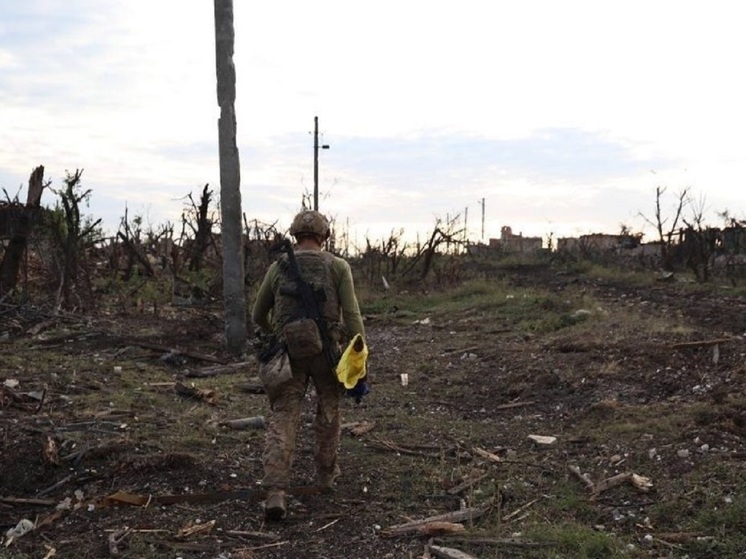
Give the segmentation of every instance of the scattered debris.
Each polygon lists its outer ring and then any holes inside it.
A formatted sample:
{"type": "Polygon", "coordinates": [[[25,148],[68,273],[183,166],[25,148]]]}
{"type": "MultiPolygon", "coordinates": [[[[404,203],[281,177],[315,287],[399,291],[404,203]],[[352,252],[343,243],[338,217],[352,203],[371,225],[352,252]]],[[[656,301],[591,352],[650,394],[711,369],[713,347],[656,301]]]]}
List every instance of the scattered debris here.
{"type": "Polygon", "coordinates": [[[510,521],[523,512],[535,504],[540,499],[535,499],[531,501],[520,507],[511,513],[507,514],[508,515],[503,516],[502,521],[506,522],[510,521]]]}
{"type": "Polygon", "coordinates": [[[216,524],[216,520],[212,520],[206,523],[196,522],[190,522],[180,529],[175,537],[178,539],[185,539],[192,536],[210,533],[216,524]]]}
{"type": "Polygon", "coordinates": [[[500,457],[490,452],[480,448],[474,446],[473,452],[483,458],[495,463],[503,462],[500,457]]]}
{"type": "Polygon", "coordinates": [[[538,446],[550,446],[555,444],[557,440],[557,437],[552,436],[532,435],[528,435],[528,438],[538,446]]]}
{"type": "Polygon", "coordinates": [[[46,390],[25,392],[17,392],[9,386],[3,384],[0,388],[0,407],[7,405],[26,411],[33,413],[38,413],[44,404],[46,395],[46,390]]]}
{"type": "Polygon", "coordinates": [[[44,460],[48,463],[54,465],[60,465],[59,448],[57,442],[53,437],[47,436],[46,443],[44,447],[43,454],[44,460]]]}
{"type": "Polygon", "coordinates": [[[275,533],[269,532],[246,531],[234,530],[228,530],[223,533],[228,536],[245,538],[263,540],[276,541],[280,540],[281,536],[275,533]]]}
{"type": "Polygon", "coordinates": [[[234,430],[255,429],[262,429],[266,428],[266,421],[264,416],[255,416],[251,417],[238,419],[228,420],[221,422],[220,425],[234,430]]]}
{"type": "Polygon", "coordinates": [[[472,472],[472,474],[476,473],[476,475],[471,475],[465,480],[461,483],[447,490],[448,495],[457,495],[463,492],[472,487],[483,480],[488,477],[489,473],[483,473],[478,471],[476,472],[472,472]]]}
{"type": "Polygon", "coordinates": [[[199,352],[191,351],[162,345],[140,340],[129,339],[124,342],[128,345],[160,352],[167,355],[188,357],[197,360],[211,362],[223,365],[225,365],[225,360],[217,357],[199,352]]]}
{"type": "Polygon", "coordinates": [[[372,447],[386,450],[390,450],[402,454],[422,456],[436,458],[441,456],[442,447],[437,447],[430,445],[410,445],[404,446],[379,437],[374,437],[369,443],[372,447]],[[431,452],[425,452],[424,450],[433,451],[431,452]]]}
{"type": "Polygon", "coordinates": [[[570,466],[569,471],[591,490],[591,499],[595,499],[603,492],[609,489],[625,483],[630,483],[637,489],[643,492],[649,491],[653,486],[652,481],[647,477],[641,476],[631,472],[622,473],[603,480],[597,483],[593,482],[588,474],[583,474],[578,466],[570,466]]]}
{"type": "Polygon", "coordinates": [[[328,528],[339,522],[341,518],[338,518],[334,520],[317,529],[316,532],[320,532],[327,529],[328,528]]]}
{"type": "Polygon", "coordinates": [[[110,555],[114,556],[118,556],[120,552],[118,545],[131,533],[131,529],[125,527],[124,529],[112,532],[108,537],[108,546],[110,555]]]}
{"type": "Polygon", "coordinates": [[[5,535],[8,538],[5,543],[6,547],[10,546],[14,540],[23,536],[31,531],[35,529],[35,523],[28,519],[24,518],[19,521],[16,526],[7,530],[5,535]]]}
{"type": "Polygon", "coordinates": [[[454,548],[445,547],[434,545],[427,546],[429,552],[436,557],[440,559],[478,559],[474,556],[454,548]]]}
{"type": "Polygon", "coordinates": [[[216,405],[218,398],[217,393],[211,389],[199,388],[192,386],[187,386],[182,383],[178,382],[174,384],[174,389],[179,395],[194,399],[201,400],[211,405],[216,405]]]}
{"type": "Polygon", "coordinates": [[[267,392],[257,377],[255,380],[238,384],[236,387],[239,390],[251,394],[264,394],[267,392]]]}
{"type": "Polygon", "coordinates": [[[514,402],[500,405],[490,408],[494,411],[502,410],[506,410],[533,405],[536,403],[533,401],[525,401],[521,402],[514,402]]]}
{"type": "Polygon", "coordinates": [[[380,531],[381,535],[387,537],[400,535],[420,531],[422,527],[428,524],[436,522],[444,522],[457,523],[463,521],[472,521],[486,514],[491,508],[495,499],[490,499],[483,505],[434,516],[419,520],[414,520],[398,525],[391,526],[380,531]]]}
{"type": "Polygon", "coordinates": [[[357,437],[361,436],[369,432],[374,428],[376,423],[373,421],[364,420],[359,422],[354,422],[341,425],[341,430],[345,431],[349,431],[350,434],[357,437]]]}
{"type": "Polygon", "coordinates": [[[210,366],[201,368],[193,371],[189,370],[184,372],[185,377],[200,378],[218,376],[223,374],[240,373],[244,372],[244,370],[256,363],[253,361],[245,361],[243,362],[210,366]]]}
{"type": "Polygon", "coordinates": [[[705,347],[715,346],[732,341],[736,341],[740,338],[730,338],[720,338],[714,339],[685,342],[675,343],[670,346],[671,349],[685,349],[705,347]]]}
{"type": "Polygon", "coordinates": [[[463,524],[459,523],[444,521],[432,521],[417,527],[417,531],[422,534],[428,536],[439,536],[457,533],[464,532],[465,528],[463,524]]]}

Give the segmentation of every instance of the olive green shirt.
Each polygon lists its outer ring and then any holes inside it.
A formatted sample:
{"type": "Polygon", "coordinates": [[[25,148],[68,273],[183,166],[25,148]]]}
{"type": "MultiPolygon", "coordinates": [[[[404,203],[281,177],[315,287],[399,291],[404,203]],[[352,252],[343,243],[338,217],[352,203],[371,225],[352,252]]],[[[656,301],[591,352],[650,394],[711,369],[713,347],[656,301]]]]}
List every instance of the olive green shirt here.
{"type": "MultiPolygon", "coordinates": [[[[358,333],[365,338],[363,323],[354,287],[352,272],[349,265],[344,259],[335,256],[330,269],[333,283],[337,293],[341,308],[343,323],[350,337],[354,337],[358,333]]],[[[259,289],[256,300],[252,309],[252,319],[254,323],[263,329],[270,332],[273,330],[270,314],[274,305],[276,295],[279,288],[280,274],[277,262],[273,262],[269,268],[259,289]]]]}

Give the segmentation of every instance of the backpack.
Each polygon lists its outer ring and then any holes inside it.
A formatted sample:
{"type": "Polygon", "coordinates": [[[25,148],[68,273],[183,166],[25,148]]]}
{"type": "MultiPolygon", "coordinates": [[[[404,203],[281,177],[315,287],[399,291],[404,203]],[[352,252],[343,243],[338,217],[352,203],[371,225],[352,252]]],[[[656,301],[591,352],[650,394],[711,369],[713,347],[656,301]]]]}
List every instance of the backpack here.
{"type": "MultiPolygon", "coordinates": [[[[303,306],[301,298],[291,294],[298,292],[296,283],[293,279],[287,254],[278,260],[279,280],[275,296],[274,319],[276,331],[284,341],[291,358],[298,359],[320,354],[323,350],[320,332],[314,320],[309,318],[309,313],[303,306]]],[[[323,251],[297,251],[295,255],[302,279],[312,285],[319,305],[319,309],[327,324],[328,329],[335,327],[340,322],[340,305],[332,277],[331,268],[335,258],[333,254],[323,251]]]]}

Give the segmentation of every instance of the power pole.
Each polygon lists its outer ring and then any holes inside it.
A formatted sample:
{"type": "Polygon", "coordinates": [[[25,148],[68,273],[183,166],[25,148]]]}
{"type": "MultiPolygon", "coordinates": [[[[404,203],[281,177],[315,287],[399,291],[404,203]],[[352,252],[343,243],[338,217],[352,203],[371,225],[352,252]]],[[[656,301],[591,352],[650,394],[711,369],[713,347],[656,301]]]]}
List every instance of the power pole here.
{"type": "Polygon", "coordinates": [[[485,198],[483,198],[478,202],[481,206],[482,213],[481,232],[481,240],[484,240],[484,235],[485,213],[485,198]]]}
{"type": "Polygon", "coordinates": [[[463,238],[465,244],[468,240],[468,207],[465,208],[464,219],[464,233],[463,238]]]}
{"type": "Polygon", "coordinates": [[[317,212],[319,208],[318,199],[318,153],[319,149],[329,149],[329,145],[319,145],[318,136],[318,118],[316,115],[314,118],[314,185],[313,208],[317,212]]]}

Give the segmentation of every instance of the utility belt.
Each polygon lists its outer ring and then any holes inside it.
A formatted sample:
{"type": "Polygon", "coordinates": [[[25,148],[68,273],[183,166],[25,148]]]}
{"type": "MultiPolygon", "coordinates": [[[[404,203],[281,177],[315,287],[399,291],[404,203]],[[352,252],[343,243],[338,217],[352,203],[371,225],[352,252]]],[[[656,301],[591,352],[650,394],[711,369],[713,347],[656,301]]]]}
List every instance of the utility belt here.
{"type": "MultiPolygon", "coordinates": [[[[292,359],[302,359],[318,355],[324,351],[321,335],[317,324],[313,319],[303,318],[288,323],[280,329],[279,333],[266,334],[261,331],[256,331],[255,352],[259,363],[267,363],[281,351],[285,350],[292,359]]],[[[327,326],[331,346],[332,354],[338,359],[341,354],[341,346],[346,342],[347,334],[340,323],[336,322],[327,326]]]]}

